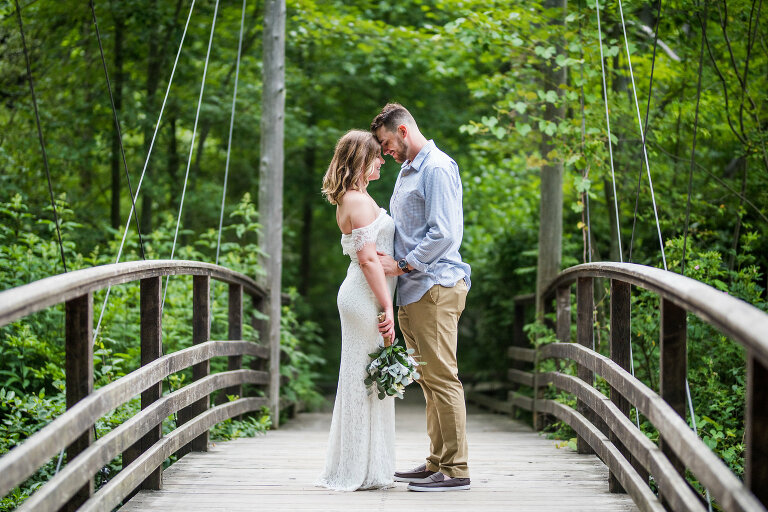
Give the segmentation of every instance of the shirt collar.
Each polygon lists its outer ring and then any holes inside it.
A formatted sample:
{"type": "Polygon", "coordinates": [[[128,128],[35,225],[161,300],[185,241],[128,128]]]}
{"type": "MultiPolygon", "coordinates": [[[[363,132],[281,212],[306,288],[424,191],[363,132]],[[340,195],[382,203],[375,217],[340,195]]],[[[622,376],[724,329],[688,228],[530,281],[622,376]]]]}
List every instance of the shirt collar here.
{"type": "Polygon", "coordinates": [[[434,149],[436,146],[431,138],[424,146],[417,155],[412,161],[407,160],[402,164],[401,169],[403,171],[410,169],[416,172],[419,171],[422,165],[433,148],[434,149]]]}

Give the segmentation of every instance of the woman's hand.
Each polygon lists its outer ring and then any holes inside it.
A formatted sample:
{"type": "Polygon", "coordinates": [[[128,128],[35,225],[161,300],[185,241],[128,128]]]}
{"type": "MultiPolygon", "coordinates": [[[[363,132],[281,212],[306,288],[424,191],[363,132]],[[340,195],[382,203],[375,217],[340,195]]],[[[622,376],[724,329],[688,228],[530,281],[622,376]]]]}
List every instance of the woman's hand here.
{"type": "Polygon", "coordinates": [[[391,346],[394,339],[394,317],[392,308],[385,308],[384,312],[379,313],[378,318],[379,322],[378,327],[384,341],[384,346],[387,347],[391,346]]]}

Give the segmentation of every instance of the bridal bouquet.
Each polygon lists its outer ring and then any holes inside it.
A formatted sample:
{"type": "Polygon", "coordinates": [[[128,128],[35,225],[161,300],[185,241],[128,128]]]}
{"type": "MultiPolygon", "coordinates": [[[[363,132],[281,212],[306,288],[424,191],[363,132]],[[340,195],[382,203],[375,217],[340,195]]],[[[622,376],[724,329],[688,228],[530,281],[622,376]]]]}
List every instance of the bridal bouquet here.
{"type": "Polygon", "coordinates": [[[376,389],[378,393],[378,397],[381,401],[387,396],[396,396],[402,400],[405,387],[412,382],[419,379],[420,375],[417,371],[418,366],[425,365],[426,362],[417,362],[412,355],[414,351],[397,344],[397,338],[390,347],[382,347],[380,351],[369,354],[372,359],[366,369],[368,375],[365,380],[369,395],[376,389]]]}

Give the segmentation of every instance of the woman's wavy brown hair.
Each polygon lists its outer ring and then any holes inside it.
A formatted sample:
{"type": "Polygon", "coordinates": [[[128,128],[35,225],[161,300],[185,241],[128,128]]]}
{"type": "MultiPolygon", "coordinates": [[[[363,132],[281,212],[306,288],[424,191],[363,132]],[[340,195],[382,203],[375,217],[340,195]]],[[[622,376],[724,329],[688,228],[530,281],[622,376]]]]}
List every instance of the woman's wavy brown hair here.
{"type": "Polygon", "coordinates": [[[368,182],[368,178],[372,172],[374,160],[381,154],[381,147],[374,135],[367,131],[359,130],[350,130],[337,141],[333,158],[323,179],[322,192],[331,204],[339,204],[343,196],[348,189],[359,190],[360,179],[366,186],[368,182]]]}

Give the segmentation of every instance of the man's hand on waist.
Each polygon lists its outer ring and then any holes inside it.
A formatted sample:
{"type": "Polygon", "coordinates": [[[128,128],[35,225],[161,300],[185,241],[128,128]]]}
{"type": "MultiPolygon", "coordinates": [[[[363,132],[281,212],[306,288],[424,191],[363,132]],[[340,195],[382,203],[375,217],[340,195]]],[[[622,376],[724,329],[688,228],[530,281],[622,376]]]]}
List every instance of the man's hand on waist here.
{"type": "MultiPolygon", "coordinates": [[[[390,276],[398,276],[402,275],[407,272],[401,270],[398,266],[397,261],[393,259],[390,255],[379,251],[377,251],[381,264],[384,270],[385,275],[390,276]]],[[[408,271],[412,270],[412,266],[407,265],[408,271]]]]}

